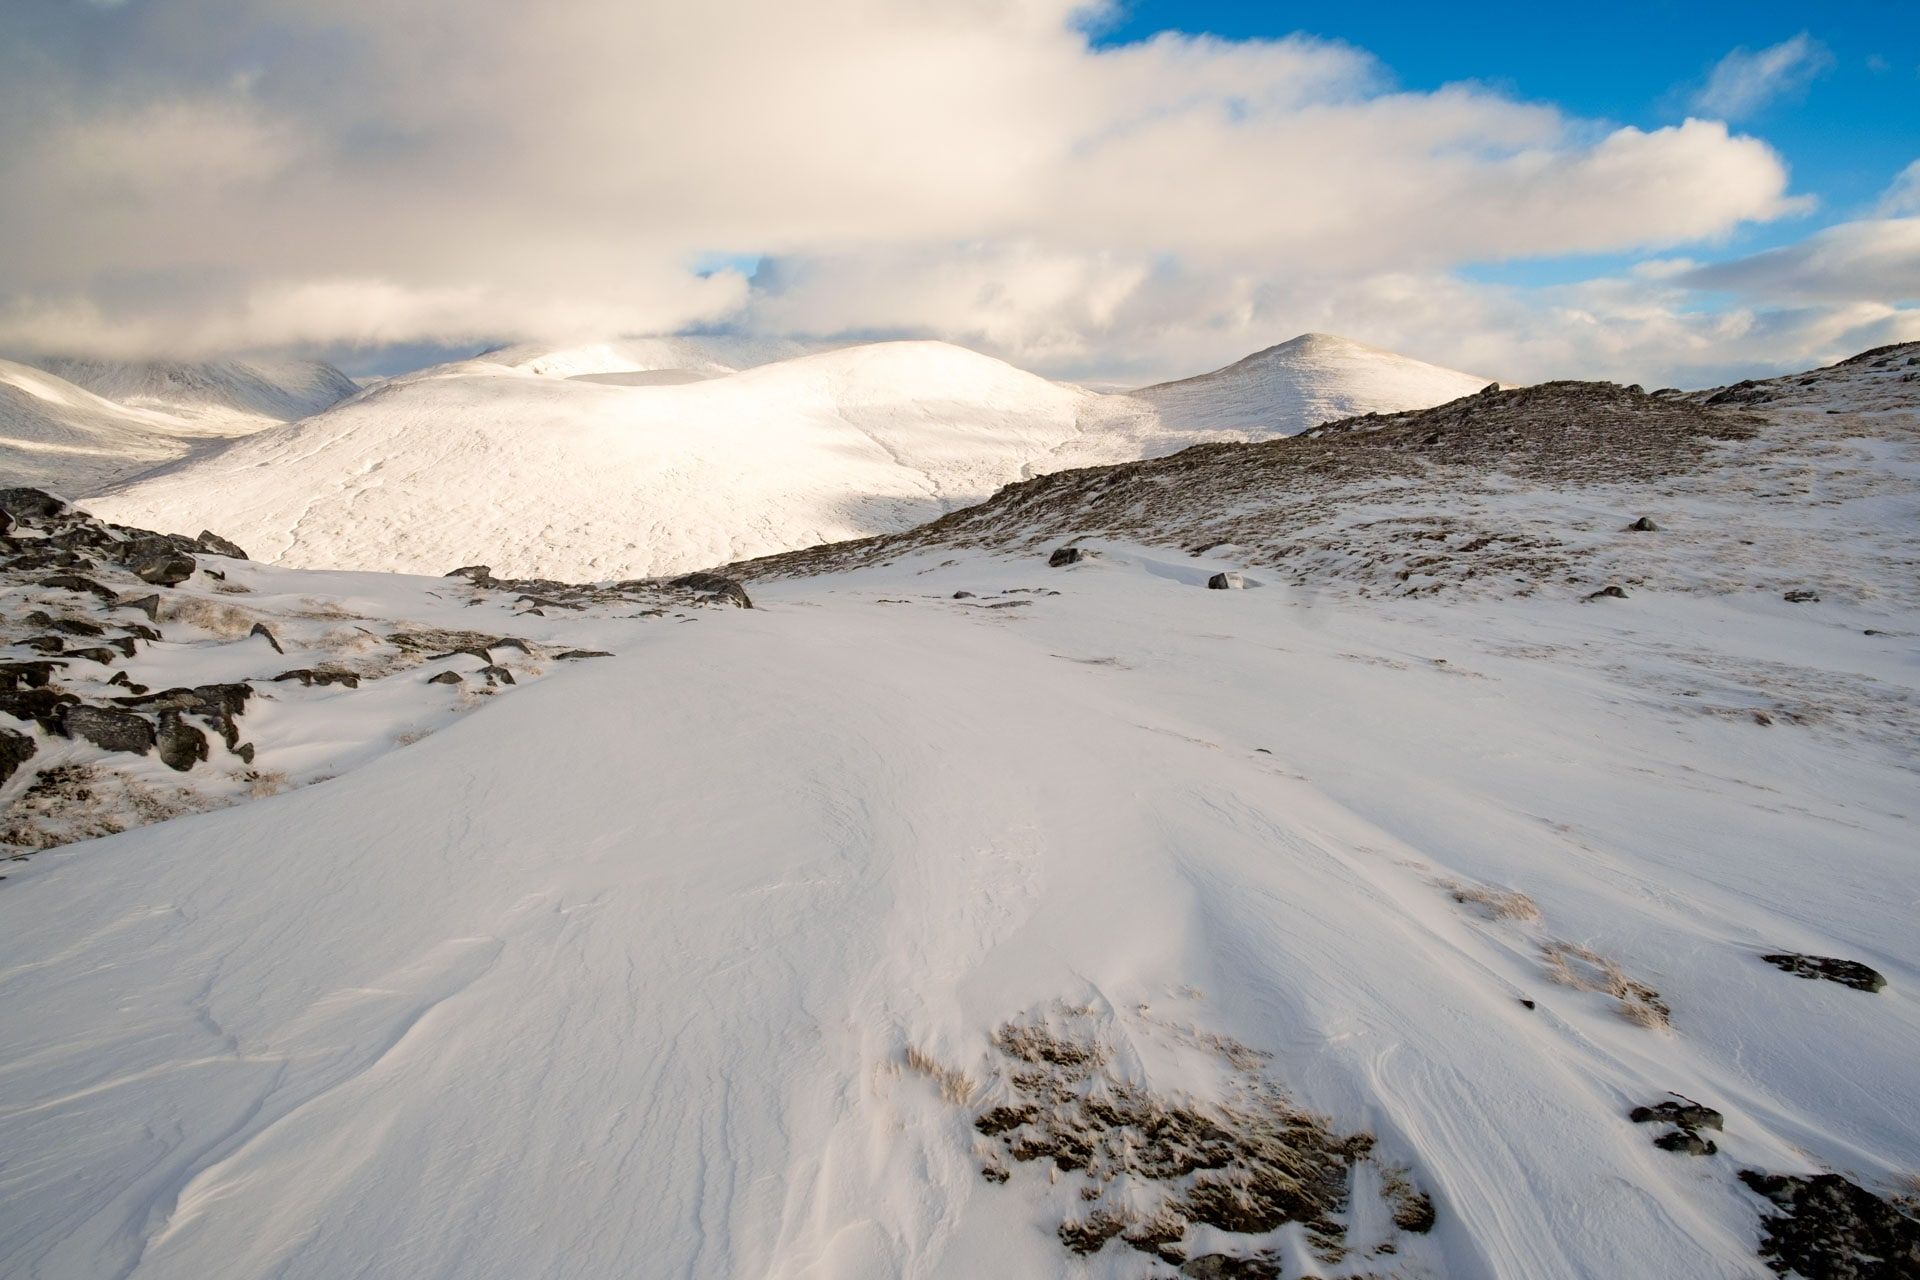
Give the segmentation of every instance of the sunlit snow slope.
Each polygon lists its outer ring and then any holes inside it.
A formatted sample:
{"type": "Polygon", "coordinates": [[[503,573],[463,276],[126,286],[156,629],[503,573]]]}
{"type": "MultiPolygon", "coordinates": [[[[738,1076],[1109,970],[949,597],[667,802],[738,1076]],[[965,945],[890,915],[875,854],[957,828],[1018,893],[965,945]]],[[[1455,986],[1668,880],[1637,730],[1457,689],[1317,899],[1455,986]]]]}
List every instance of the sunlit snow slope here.
{"type": "Polygon", "coordinates": [[[183,456],[196,443],[220,437],[220,429],[157,410],[115,403],[36,367],[0,359],[0,483],[45,486],[67,493],[86,492],[183,456]]]}
{"type": "Polygon", "coordinates": [[[971,351],[937,342],[898,342],[825,352],[682,385],[622,386],[544,376],[480,359],[397,380],[320,416],[270,432],[88,503],[98,513],[143,527],[220,527],[257,555],[289,565],[439,572],[478,560],[503,573],[585,578],[628,577],[701,567],[755,554],[908,527],[1037,471],[1160,453],[1198,437],[1164,437],[1152,414],[1136,403],[1054,383],[971,351]]]}
{"type": "Polygon", "coordinates": [[[186,416],[248,415],[288,422],[323,411],[358,391],[356,383],[325,362],[298,359],[116,360],[89,358],[51,358],[38,363],[54,373],[105,398],[132,406],[158,408],[186,416]]]}
{"type": "Polygon", "coordinates": [[[1131,394],[1156,406],[1171,429],[1240,430],[1289,435],[1340,418],[1373,412],[1388,413],[1429,407],[1480,391],[1491,380],[1430,364],[1333,335],[1307,333],[1210,373],[1144,388],[1131,394]]]}

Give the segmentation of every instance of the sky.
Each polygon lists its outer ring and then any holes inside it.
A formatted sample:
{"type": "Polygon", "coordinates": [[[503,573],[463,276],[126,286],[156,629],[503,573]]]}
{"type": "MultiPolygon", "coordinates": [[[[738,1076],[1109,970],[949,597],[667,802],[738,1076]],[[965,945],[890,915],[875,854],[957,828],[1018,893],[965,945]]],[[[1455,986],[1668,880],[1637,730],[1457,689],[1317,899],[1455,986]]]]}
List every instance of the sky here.
{"type": "Polygon", "coordinates": [[[727,0],[553,0],[537,9],[494,0],[12,0],[0,56],[0,352],[146,356],[265,351],[322,355],[358,372],[388,372],[510,341],[570,344],[641,332],[745,332],[831,338],[940,337],[1051,375],[1121,385],[1202,371],[1305,331],[1333,332],[1509,382],[1573,376],[1691,386],[1815,365],[1882,343],[1920,338],[1920,35],[1909,2],[1463,6],[1150,0],[1090,7],[1076,0],[727,0]]]}

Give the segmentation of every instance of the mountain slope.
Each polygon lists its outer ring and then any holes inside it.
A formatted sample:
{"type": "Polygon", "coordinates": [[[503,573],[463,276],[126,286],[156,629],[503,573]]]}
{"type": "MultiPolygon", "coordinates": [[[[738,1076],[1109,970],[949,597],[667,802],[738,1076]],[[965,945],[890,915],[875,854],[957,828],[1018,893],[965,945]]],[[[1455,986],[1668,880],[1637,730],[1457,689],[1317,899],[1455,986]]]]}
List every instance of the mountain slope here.
{"type": "Polygon", "coordinates": [[[1170,429],[1205,431],[1235,430],[1288,435],[1340,418],[1375,412],[1388,413],[1432,406],[1480,391],[1489,384],[1489,379],[1454,371],[1332,335],[1309,333],[1256,353],[1214,372],[1143,388],[1130,394],[1155,406],[1170,429]]]}
{"type": "Polygon", "coordinates": [[[683,374],[687,380],[720,375],[809,354],[819,348],[794,340],[713,335],[621,338],[573,347],[554,348],[538,344],[522,344],[490,351],[477,359],[545,377],[613,379],[628,375],[655,374],[683,374]]]}
{"type": "Polygon", "coordinates": [[[194,444],[217,436],[203,425],[163,412],[115,403],[36,367],[0,360],[0,482],[52,488],[63,493],[85,493],[184,456],[194,444]]]}
{"type": "Polygon", "coordinates": [[[1038,470],[1163,452],[1198,437],[1165,437],[1150,412],[1136,403],[1055,384],[963,348],[903,341],[825,352],[685,385],[616,386],[530,375],[480,359],[392,381],[326,414],[256,436],[220,453],[90,501],[99,513],[143,527],[220,527],[262,556],[287,564],[437,572],[478,559],[505,573],[584,579],[639,576],[912,525],[1038,470]]]}
{"type": "Polygon", "coordinates": [[[220,359],[200,361],[49,358],[36,363],[63,378],[106,399],[137,407],[157,408],[183,416],[249,415],[288,422],[322,411],[358,392],[355,382],[325,362],[295,359],[220,359]]]}
{"type": "MultiPolygon", "coordinates": [[[[255,680],[242,724],[261,763],[323,785],[33,856],[0,881],[0,1012],[12,1053],[0,1080],[0,1152],[31,1176],[0,1180],[0,1274],[51,1277],[807,1277],[813,1280],[1311,1275],[1429,1280],[1644,1280],[1754,1276],[1787,1251],[1800,1275],[1879,1275],[1920,1230],[1900,1201],[1920,1160],[1919,867],[1910,853],[1920,697],[1911,644],[1920,627],[1920,346],[1700,404],[1591,383],[1554,384],[1288,438],[1038,479],[915,534],[754,565],[753,609],[700,612],[520,583],[303,572],[237,561],[157,592],[159,635],[108,661],[66,653],[53,682],[94,699],[114,669],[145,686],[255,680]],[[295,687],[270,675],[319,660],[354,663],[360,686],[295,687]],[[459,713],[490,657],[525,678],[498,688],[459,713]],[[551,650],[585,641],[619,655],[570,666],[551,650]],[[250,615],[276,619],[288,654],[243,630],[250,615]],[[221,635],[195,632],[222,605],[248,611],[221,635]],[[1065,537],[1094,555],[1049,568],[1065,537]]],[[[7,619],[116,611],[31,569],[9,578],[7,619]]],[[[48,735],[27,718],[19,731],[64,768],[161,776],[155,761],[48,735]]],[[[183,776],[245,794],[240,762],[217,747],[183,776]]],[[[69,570],[134,590],[89,540],[68,539],[69,570]]]]}

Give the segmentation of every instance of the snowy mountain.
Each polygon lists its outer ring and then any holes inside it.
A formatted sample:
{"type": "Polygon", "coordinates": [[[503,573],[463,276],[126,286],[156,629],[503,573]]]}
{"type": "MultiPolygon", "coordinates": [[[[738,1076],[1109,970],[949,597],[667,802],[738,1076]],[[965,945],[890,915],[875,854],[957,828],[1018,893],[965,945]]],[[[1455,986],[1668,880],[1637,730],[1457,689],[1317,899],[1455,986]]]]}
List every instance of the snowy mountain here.
{"type": "Polygon", "coordinates": [[[37,485],[66,493],[87,492],[183,457],[197,445],[222,437],[226,428],[249,429],[265,424],[257,419],[241,423],[196,421],[165,412],[112,402],[42,369],[0,359],[0,483],[37,485]]]}
{"type": "Polygon", "coordinates": [[[1214,372],[1143,388],[1131,394],[1155,406],[1170,430],[1241,431],[1288,435],[1340,418],[1375,412],[1386,413],[1431,407],[1482,390],[1491,380],[1428,364],[1408,357],[1332,335],[1309,333],[1256,353],[1214,372]]]}
{"type": "Polygon", "coordinates": [[[346,375],[325,362],[296,359],[219,359],[195,362],[170,360],[110,360],[86,358],[49,358],[35,362],[51,372],[106,399],[136,407],[156,408],[185,416],[251,415],[286,422],[315,414],[357,393],[359,387],[346,375]]]}
{"type": "Polygon", "coordinates": [[[1336,339],[1309,336],[1200,379],[1123,397],[1057,384],[969,350],[937,342],[894,342],[809,351],[790,341],[719,338],[632,339],[568,349],[518,347],[396,378],[329,412],[91,501],[94,511],[138,526],[222,528],[284,565],[431,572],[482,557],[513,573],[604,579],[667,572],[837,540],[903,530],[1035,473],[1161,455],[1195,443],[1300,429],[1321,420],[1321,406],[1417,407],[1485,383],[1336,339]]]}
{"type": "MultiPolygon", "coordinates": [[[[302,571],[236,559],[220,540],[143,537],[14,491],[0,561],[1,838],[24,854],[0,882],[0,1152],[32,1176],[0,1180],[0,1274],[53,1277],[984,1276],[1525,1278],[1879,1274],[1920,1245],[1910,1179],[1920,1164],[1920,955],[1912,802],[1919,749],[1920,343],[1801,376],[1686,396],[1559,382],[1247,444],[1037,477],[912,532],[767,558],[720,577],[576,588],[471,568],[444,579],[302,571]]],[[[1010,431],[978,406],[1082,403],[938,349],[876,349],[760,370],[807,415],[884,385],[884,368],[945,369],[978,432],[1010,431]]]]}
{"type": "Polygon", "coordinates": [[[1206,438],[1203,432],[1169,435],[1139,403],[1053,383],[972,351],[937,342],[893,342],[829,351],[682,384],[611,386],[480,359],[393,380],[327,413],[256,436],[214,455],[90,500],[90,509],[121,522],[157,528],[220,527],[263,557],[288,565],[434,572],[481,559],[508,573],[594,579],[671,572],[788,548],[906,528],[1037,471],[1145,456],[1206,438]]]}

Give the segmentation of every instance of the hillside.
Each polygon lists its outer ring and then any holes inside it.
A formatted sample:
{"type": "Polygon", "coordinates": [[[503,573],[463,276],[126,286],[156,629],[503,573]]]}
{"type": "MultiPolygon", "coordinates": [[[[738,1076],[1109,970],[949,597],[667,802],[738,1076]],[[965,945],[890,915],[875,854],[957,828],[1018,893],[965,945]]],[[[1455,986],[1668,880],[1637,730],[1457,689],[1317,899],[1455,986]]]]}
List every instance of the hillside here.
{"type": "Polygon", "coordinates": [[[0,482],[48,487],[67,494],[91,491],[183,457],[197,445],[221,438],[224,428],[259,427],[263,421],[204,423],[156,410],[115,403],[36,367],[0,359],[0,482]]]}
{"type": "Polygon", "coordinates": [[[115,520],[154,528],[221,527],[264,558],[289,565],[431,572],[482,559],[504,572],[587,579],[643,576],[889,529],[904,529],[1036,471],[1164,452],[1196,437],[1164,438],[1151,414],[1135,403],[1056,384],[965,349],[928,341],[876,344],[811,355],[687,384],[628,386],[532,376],[481,359],[395,380],[327,413],[250,439],[219,454],[91,500],[90,508],[115,520]]]}
{"type": "MultiPolygon", "coordinates": [[[[0,1008],[13,1063],[0,1077],[0,1189],[0,1274],[59,1277],[887,1277],[1632,1280],[1784,1274],[1897,1278],[1920,1251],[1920,1008],[1912,806],[1920,747],[1920,344],[1791,378],[1682,396],[1566,382],[1028,481],[913,532],[743,564],[746,578],[571,587],[472,568],[448,578],[300,571],[235,558],[216,540],[152,539],[19,494],[0,560],[5,828],[22,855],[0,881],[0,1008]]],[[[938,351],[873,350],[850,359],[944,367],[977,406],[997,386],[1030,415],[1038,391],[938,351]]],[[[842,358],[808,367],[852,414],[862,377],[842,358]]]]}
{"type": "Polygon", "coordinates": [[[106,399],[136,407],[156,408],[187,417],[246,415],[288,422],[320,412],[358,392],[355,382],[325,362],[293,359],[129,360],[78,358],[49,358],[35,363],[59,376],[106,399]]]}
{"type": "Polygon", "coordinates": [[[1333,335],[1310,333],[1256,353],[1208,374],[1138,389],[1130,394],[1155,406],[1170,429],[1288,435],[1341,418],[1369,413],[1425,408],[1476,393],[1489,385],[1490,379],[1447,369],[1333,335]]]}

